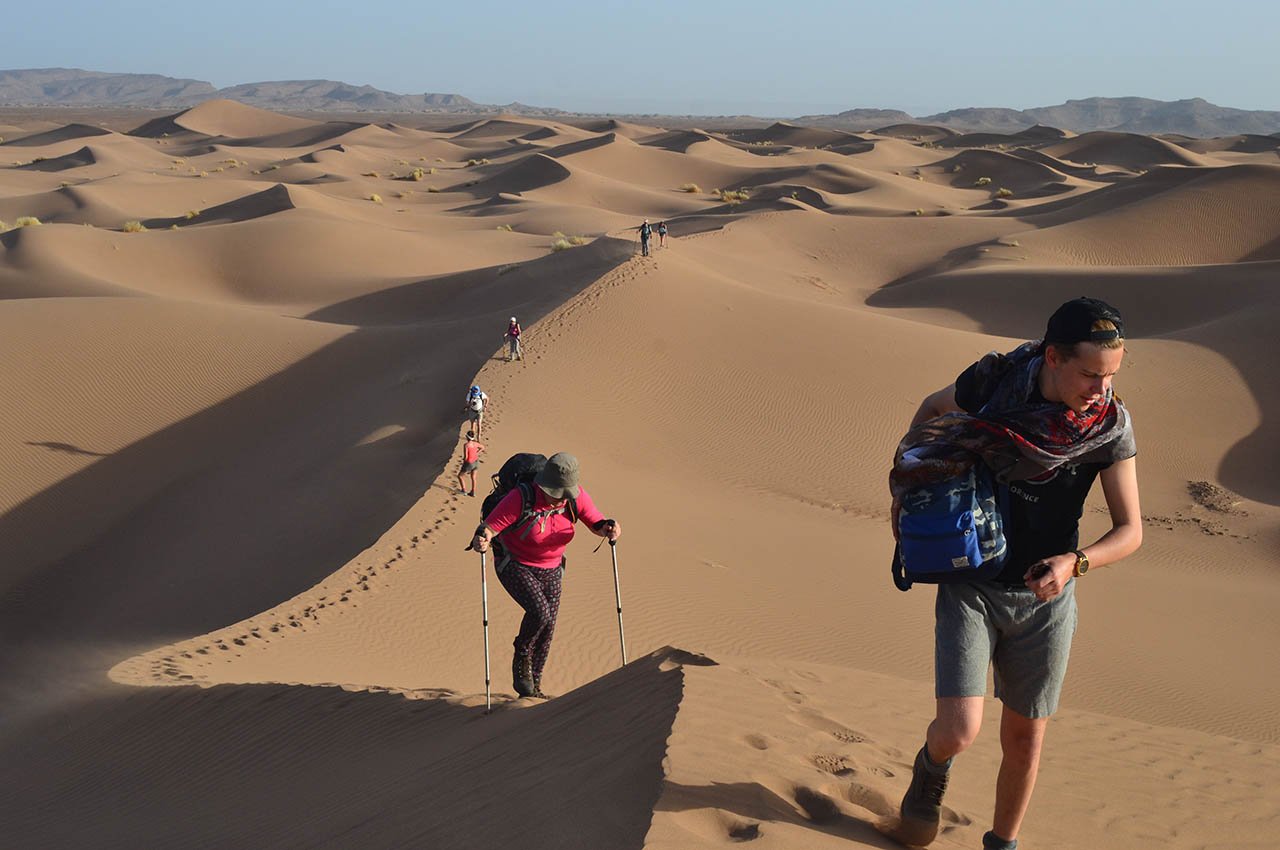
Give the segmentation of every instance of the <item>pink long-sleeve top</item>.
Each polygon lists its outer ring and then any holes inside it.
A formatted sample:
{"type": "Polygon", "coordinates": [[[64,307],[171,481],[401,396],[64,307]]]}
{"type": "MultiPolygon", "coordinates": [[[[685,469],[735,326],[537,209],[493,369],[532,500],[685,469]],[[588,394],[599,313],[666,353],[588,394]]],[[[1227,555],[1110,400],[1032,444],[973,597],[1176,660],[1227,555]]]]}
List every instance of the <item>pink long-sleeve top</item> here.
{"type": "MultiPolygon", "coordinates": [[[[549,569],[559,567],[565,550],[575,535],[574,523],[563,512],[546,518],[536,518],[501,538],[502,542],[514,560],[531,567],[549,569]]],[[[513,488],[485,519],[484,523],[496,536],[519,519],[523,500],[518,488],[513,488]]],[[[595,505],[585,488],[580,488],[577,503],[579,520],[591,527],[605,518],[595,505]]],[[[539,487],[534,486],[534,512],[550,509],[550,502],[539,487]]]]}

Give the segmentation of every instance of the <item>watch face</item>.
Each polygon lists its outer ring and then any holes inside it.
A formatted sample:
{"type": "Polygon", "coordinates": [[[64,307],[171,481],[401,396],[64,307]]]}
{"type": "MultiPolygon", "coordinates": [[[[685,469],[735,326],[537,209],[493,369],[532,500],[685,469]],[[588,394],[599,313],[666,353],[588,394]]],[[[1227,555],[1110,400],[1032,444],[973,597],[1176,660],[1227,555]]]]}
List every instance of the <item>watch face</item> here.
{"type": "Polygon", "coordinates": [[[1081,552],[1077,552],[1077,555],[1075,569],[1075,573],[1082,576],[1087,572],[1090,566],[1088,557],[1081,552]]]}

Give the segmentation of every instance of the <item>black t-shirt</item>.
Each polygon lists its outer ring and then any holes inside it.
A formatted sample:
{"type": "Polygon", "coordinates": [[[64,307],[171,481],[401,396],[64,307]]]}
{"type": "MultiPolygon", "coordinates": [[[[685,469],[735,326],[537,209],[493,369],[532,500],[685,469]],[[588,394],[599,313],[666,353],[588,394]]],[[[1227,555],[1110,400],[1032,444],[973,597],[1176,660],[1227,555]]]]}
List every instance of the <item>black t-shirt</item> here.
{"type": "MultiPolygon", "coordinates": [[[[1096,478],[1110,463],[1064,464],[1037,480],[1018,481],[1009,485],[1010,515],[1006,517],[1005,537],[1009,549],[1005,566],[996,580],[1011,586],[1025,586],[1024,576],[1029,566],[1043,558],[1072,551],[1078,548],[1078,525],[1086,498],[1096,478]]],[[[968,413],[977,413],[986,401],[977,397],[974,377],[976,363],[958,376],[955,383],[955,402],[968,413]]],[[[1030,401],[1045,402],[1036,386],[1030,401]]]]}

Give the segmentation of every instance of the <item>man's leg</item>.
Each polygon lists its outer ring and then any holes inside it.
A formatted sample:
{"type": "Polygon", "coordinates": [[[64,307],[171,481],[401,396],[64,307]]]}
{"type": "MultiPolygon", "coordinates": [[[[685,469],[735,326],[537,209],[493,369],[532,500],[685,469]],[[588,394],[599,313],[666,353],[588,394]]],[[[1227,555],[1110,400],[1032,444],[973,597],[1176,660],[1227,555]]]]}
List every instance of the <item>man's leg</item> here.
{"type": "Polygon", "coordinates": [[[928,728],[926,739],[929,758],[936,764],[941,764],[968,749],[976,739],[980,730],[983,717],[983,697],[945,697],[936,700],[936,716],[928,728]]]}
{"type": "Polygon", "coordinates": [[[1005,706],[1002,713],[1000,733],[1003,755],[997,783],[993,831],[999,837],[1009,841],[1016,840],[1036,782],[1044,737],[1048,721],[1047,717],[1033,719],[1025,717],[1005,706]]]}
{"type": "Polygon", "coordinates": [[[981,727],[984,698],[976,697],[946,697],[937,699],[935,719],[928,728],[925,746],[917,753],[913,767],[911,783],[900,806],[900,819],[894,837],[906,844],[920,846],[930,844],[936,837],[941,823],[941,802],[947,787],[952,758],[972,745],[981,727]]]}

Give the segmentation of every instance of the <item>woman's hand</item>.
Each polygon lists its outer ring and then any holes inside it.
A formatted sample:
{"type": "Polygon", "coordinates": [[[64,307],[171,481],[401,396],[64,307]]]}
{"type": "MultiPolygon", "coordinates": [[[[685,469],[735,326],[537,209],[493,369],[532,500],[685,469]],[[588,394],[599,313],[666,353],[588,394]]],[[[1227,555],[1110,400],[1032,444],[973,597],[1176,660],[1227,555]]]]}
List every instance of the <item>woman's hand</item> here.
{"type": "Polygon", "coordinates": [[[491,538],[487,533],[487,528],[483,531],[478,531],[474,536],[470,548],[478,552],[483,553],[487,552],[490,547],[490,542],[491,538]]]}
{"type": "Polygon", "coordinates": [[[614,542],[618,540],[621,534],[621,527],[618,521],[611,519],[607,519],[598,524],[592,531],[599,536],[607,538],[610,542],[614,542]]]}

